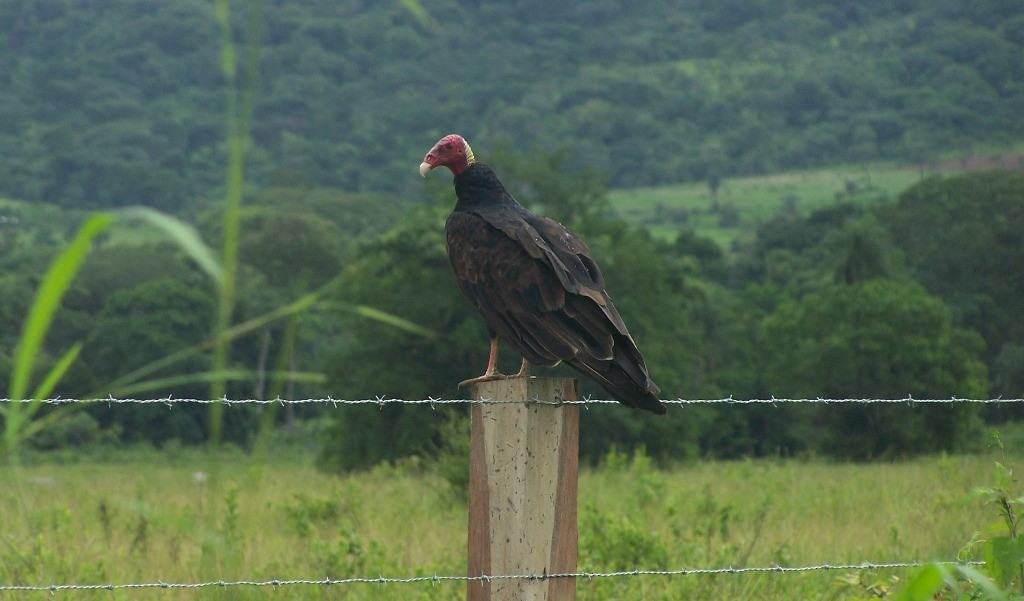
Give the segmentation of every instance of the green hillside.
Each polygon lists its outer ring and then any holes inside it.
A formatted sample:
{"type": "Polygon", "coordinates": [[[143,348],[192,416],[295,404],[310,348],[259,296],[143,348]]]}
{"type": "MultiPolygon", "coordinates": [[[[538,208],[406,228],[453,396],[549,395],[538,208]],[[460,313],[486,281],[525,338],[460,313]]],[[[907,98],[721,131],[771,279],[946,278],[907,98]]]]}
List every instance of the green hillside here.
{"type": "MultiPolygon", "coordinates": [[[[615,188],[702,181],[713,172],[727,178],[881,159],[915,162],[942,150],[1018,142],[1024,134],[1024,16],[1017,0],[865,2],[791,0],[646,2],[641,9],[623,2],[439,1],[413,12],[405,2],[359,3],[313,0],[301,3],[265,2],[260,24],[261,56],[250,178],[262,184],[284,169],[322,185],[353,191],[388,191],[412,198],[419,189],[414,167],[430,144],[449,130],[464,133],[481,151],[499,142],[523,152],[569,148],[577,165],[608,172],[615,188]]],[[[73,207],[115,206],[142,203],[178,212],[211,195],[218,182],[223,156],[224,95],[218,26],[211,0],[106,0],[7,0],[0,15],[0,195],[73,207]]],[[[233,2],[238,31],[244,30],[255,2],[233,2]]]]}

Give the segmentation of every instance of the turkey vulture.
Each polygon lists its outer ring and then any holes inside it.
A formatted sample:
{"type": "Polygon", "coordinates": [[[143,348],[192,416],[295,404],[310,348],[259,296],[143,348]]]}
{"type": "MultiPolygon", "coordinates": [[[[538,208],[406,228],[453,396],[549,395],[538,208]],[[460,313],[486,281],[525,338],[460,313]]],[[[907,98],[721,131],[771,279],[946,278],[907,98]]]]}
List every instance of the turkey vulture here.
{"type": "Polygon", "coordinates": [[[491,338],[489,362],[484,374],[459,385],[506,378],[496,370],[499,338],[523,355],[522,367],[517,376],[526,376],[529,363],[550,366],[563,362],[596,381],[624,405],[661,414],[667,412],[657,395],[659,388],[651,381],[642,357],[606,291],[602,274],[584,243],[560,223],[526,210],[507,192],[491,168],[475,161],[471,148],[461,136],[452,133],[439,140],[426,156],[419,169],[422,177],[437,166],[446,166],[453,172],[457,202],[445,225],[447,256],[460,290],[483,315],[491,338]]]}

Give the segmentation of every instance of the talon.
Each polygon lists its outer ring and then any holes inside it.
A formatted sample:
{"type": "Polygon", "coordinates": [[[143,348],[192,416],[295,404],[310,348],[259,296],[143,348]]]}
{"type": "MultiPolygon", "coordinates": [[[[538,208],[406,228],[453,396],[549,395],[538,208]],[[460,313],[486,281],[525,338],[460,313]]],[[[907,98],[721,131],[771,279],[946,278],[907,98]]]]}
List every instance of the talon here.
{"type": "Polygon", "coordinates": [[[471,385],[484,382],[508,379],[516,376],[510,376],[496,372],[490,372],[477,377],[465,380],[459,383],[457,387],[462,388],[471,385]]]}
{"type": "Polygon", "coordinates": [[[499,344],[499,338],[495,335],[491,335],[490,348],[488,364],[484,374],[478,377],[465,380],[459,383],[458,387],[461,388],[465,386],[482,382],[506,379],[510,377],[497,372],[497,364],[499,344]]]}

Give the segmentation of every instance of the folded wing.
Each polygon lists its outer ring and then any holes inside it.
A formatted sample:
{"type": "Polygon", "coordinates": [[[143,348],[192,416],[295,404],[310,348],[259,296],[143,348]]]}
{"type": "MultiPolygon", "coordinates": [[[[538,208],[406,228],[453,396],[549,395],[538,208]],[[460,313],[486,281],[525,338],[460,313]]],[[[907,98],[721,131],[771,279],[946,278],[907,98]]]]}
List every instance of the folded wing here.
{"type": "Polygon", "coordinates": [[[564,362],[592,378],[625,404],[664,414],[665,408],[657,398],[658,388],[650,379],[642,357],[605,289],[604,279],[585,244],[561,224],[513,205],[504,204],[453,212],[446,225],[449,261],[461,291],[483,314],[489,328],[532,363],[549,366],[564,362]]]}

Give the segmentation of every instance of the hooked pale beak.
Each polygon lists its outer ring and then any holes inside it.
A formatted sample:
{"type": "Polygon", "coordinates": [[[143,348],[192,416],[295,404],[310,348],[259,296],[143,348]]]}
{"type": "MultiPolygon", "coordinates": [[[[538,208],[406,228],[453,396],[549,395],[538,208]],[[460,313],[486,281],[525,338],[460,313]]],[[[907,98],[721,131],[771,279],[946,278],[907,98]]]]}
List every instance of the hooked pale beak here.
{"type": "Polygon", "coordinates": [[[429,163],[424,161],[419,167],[419,172],[422,177],[426,177],[426,175],[435,167],[429,163]]]}

